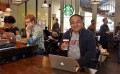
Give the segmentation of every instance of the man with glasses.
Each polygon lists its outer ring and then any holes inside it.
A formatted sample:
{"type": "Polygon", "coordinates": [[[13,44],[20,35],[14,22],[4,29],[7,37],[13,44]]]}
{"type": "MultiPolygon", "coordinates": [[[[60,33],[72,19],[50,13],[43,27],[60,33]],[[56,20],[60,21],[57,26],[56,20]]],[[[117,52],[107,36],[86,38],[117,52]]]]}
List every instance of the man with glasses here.
{"type": "Polygon", "coordinates": [[[35,54],[43,54],[45,50],[44,45],[44,39],[43,30],[38,24],[37,26],[36,20],[34,15],[30,14],[29,13],[26,17],[25,15],[25,19],[26,31],[27,39],[29,39],[31,34],[31,37],[32,35],[33,41],[34,44],[38,44],[38,48],[36,52],[35,50],[35,54]]]}
{"type": "Polygon", "coordinates": [[[80,66],[81,68],[84,67],[89,67],[90,62],[91,64],[91,59],[95,56],[96,44],[95,39],[92,33],[84,28],[83,23],[83,17],[81,15],[75,14],[71,16],[69,22],[70,20],[70,24],[71,28],[66,32],[65,33],[63,36],[63,39],[61,41],[60,46],[62,51],[66,51],[65,49],[67,48],[67,56],[70,57],[74,58],[76,61],[76,66],[80,66]],[[63,40],[65,39],[68,39],[69,41],[70,42],[66,44],[63,40]]]}

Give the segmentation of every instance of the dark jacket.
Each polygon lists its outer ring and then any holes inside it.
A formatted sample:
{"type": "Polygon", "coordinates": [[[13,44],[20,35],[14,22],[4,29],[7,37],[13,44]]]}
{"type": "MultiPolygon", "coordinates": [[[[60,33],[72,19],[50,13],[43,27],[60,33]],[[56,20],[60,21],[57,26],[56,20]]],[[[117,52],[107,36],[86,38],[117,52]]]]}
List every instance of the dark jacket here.
{"type": "Polygon", "coordinates": [[[120,51],[120,32],[119,30],[117,34],[118,34],[116,37],[119,42],[119,53],[120,51]]]}
{"type": "Polygon", "coordinates": [[[58,24],[57,22],[53,24],[52,31],[58,32],[56,30],[57,28],[59,31],[59,22],[58,24]]]}
{"type": "Polygon", "coordinates": [[[118,41],[120,42],[120,32],[119,30],[117,34],[119,35],[116,36],[118,41]]]}
{"type": "Polygon", "coordinates": [[[103,37],[107,37],[109,35],[105,32],[109,31],[109,29],[108,25],[104,24],[102,26],[101,24],[100,31],[100,36],[103,37]]]}
{"type": "Polygon", "coordinates": [[[108,49],[108,45],[109,39],[110,34],[105,33],[108,32],[109,32],[109,28],[107,24],[103,24],[102,26],[101,24],[100,31],[100,43],[104,49],[108,49]]]}
{"type": "Polygon", "coordinates": [[[119,46],[118,57],[118,63],[120,63],[120,32],[119,30],[117,34],[119,35],[116,36],[118,41],[119,41],[119,46]]]}
{"type": "MultiPolygon", "coordinates": [[[[81,58],[78,60],[77,60],[81,67],[82,66],[88,66],[91,61],[91,59],[95,56],[96,46],[95,38],[93,34],[87,30],[83,28],[84,29],[80,30],[79,35],[79,45],[81,58]]],[[[72,30],[70,29],[64,34],[62,39],[68,39],[70,40],[72,35],[72,30]]],[[[61,39],[61,41],[60,46],[62,42],[62,41],[61,39]]]]}
{"type": "Polygon", "coordinates": [[[16,31],[18,31],[20,30],[16,27],[12,28],[5,28],[5,32],[11,32],[15,34],[16,36],[16,31]]]}

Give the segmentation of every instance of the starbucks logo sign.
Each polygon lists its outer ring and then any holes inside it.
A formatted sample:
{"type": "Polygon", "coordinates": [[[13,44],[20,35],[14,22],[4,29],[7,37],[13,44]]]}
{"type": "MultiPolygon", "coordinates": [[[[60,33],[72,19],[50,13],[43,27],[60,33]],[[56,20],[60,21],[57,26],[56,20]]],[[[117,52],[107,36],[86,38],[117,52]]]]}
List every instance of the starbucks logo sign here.
{"type": "Polygon", "coordinates": [[[64,15],[69,16],[71,16],[73,14],[74,10],[73,6],[69,4],[68,4],[64,6],[64,15]]]}

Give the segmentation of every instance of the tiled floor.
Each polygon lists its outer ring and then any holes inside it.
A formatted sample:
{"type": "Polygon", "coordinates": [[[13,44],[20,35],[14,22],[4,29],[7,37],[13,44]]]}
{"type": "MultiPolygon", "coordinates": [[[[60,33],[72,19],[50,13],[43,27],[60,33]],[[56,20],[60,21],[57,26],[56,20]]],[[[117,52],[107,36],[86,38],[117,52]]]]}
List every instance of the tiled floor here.
{"type": "Polygon", "coordinates": [[[110,48],[109,50],[111,59],[108,58],[102,65],[102,68],[98,70],[99,71],[95,74],[120,74],[120,64],[118,64],[118,48],[110,48]]]}

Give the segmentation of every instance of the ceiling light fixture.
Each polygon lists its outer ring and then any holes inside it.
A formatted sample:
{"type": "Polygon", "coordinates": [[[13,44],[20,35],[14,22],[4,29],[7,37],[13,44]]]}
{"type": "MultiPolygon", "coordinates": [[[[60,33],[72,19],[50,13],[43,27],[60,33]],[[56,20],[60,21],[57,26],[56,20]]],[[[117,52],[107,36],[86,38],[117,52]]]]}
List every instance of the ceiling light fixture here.
{"type": "Polygon", "coordinates": [[[44,3],[42,4],[42,8],[48,8],[50,6],[48,5],[46,0],[44,0],[44,3]]]}
{"type": "Polygon", "coordinates": [[[1,0],[0,1],[0,14],[3,14],[3,11],[1,9],[1,0]]]}
{"type": "Polygon", "coordinates": [[[17,4],[23,3],[22,2],[22,0],[12,0],[12,3],[17,4]]]}
{"type": "Polygon", "coordinates": [[[91,0],[91,4],[100,4],[100,0],[91,0]]]}
{"type": "Polygon", "coordinates": [[[11,12],[12,10],[10,8],[9,0],[8,1],[8,3],[6,7],[7,7],[5,11],[7,12],[11,12]]]}

